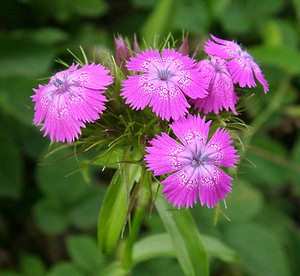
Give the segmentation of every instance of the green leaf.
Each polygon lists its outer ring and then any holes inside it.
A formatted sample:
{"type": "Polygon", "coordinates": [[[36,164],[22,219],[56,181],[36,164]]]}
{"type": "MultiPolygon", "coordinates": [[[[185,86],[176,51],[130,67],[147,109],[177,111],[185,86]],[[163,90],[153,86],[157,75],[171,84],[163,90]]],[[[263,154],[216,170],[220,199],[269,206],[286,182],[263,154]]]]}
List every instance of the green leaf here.
{"type": "Polygon", "coordinates": [[[236,262],[240,259],[238,254],[236,251],[229,247],[219,240],[213,237],[202,235],[202,239],[204,247],[208,254],[210,258],[211,257],[217,258],[227,263],[236,262]]]}
{"type": "Polygon", "coordinates": [[[70,3],[72,8],[77,13],[84,16],[95,17],[97,17],[103,15],[107,12],[108,8],[106,2],[103,0],[72,0],[70,3]]]}
{"type": "Polygon", "coordinates": [[[225,232],[228,244],[229,244],[238,251],[242,258],[241,260],[241,264],[247,275],[260,276],[270,275],[277,276],[281,276],[290,275],[287,264],[287,260],[283,253],[283,249],[274,235],[266,228],[250,223],[242,223],[240,224],[232,224],[227,226],[225,232]]]}
{"type": "Polygon", "coordinates": [[[246,0],[246,6],[247,10],[246,11],[252,15],[252,19],[253,18],[261,16],[266,16],[273,13],[280,11],[285,3],[285,0],[266,0],[262,2],[263,1],[257,0],[246,0]],[[255,9],[252,7],[256,7],[255,9]]]}
{"type": "Polygon", "coordinates": [[[100,212],[98,222],[98,239],[101,250],[106,254],[110,254],[116,246],[122,230],[126,221],[128,209],[129,201],[128,203],[129,193],[135,180],[139,177],[140,173],[140,166],[135,164],[121,164],[121,168],[117,170],[107,190],[100,212]]]}
{"type": "Polygon", "coordinates": [[[133,259],[134,264],[135,264],[148,260],[152,258],[161,257],[176,257],[176,255],[175,250],[170,237],[168,233],[165,233],[161,234],[157,234],[146,237],[140,240],[134,244],[133,253],[132,259],[133,259]]]}
{"type": "Polygon", "coordinates": [[[25,276],[41,276],[45,275],[46,269],[44,264],[40,257],[30,254],[26,253],[21,256],[21,267],[22,275],[25,276]]]}
{"type": "Polygon", "coordinates": [[[1,166],[0,175],[0,196],[10,197],[12,198],[16,198],[20,195],[22,186],[22,162],[20,153],[14,142],[6,136],[5,132],[0,132],[0,168],[1,166]]]}
{"type": "Polygon", "coordinates": [[[69,275],[76,276],[82,276],[86,275],[86,274],[81,273],[73,264],[65,262],[55,265],[52,269],[51,269],[49,273],[46,274],[46,276],[65,276],[69,275]]]}
{"type": "Polygon", "coordinates": [[[300,74],[300,53],[295,50],[289,49],[290,48],[271,46],[259,46],[251,48],[251,55],[253,55],[257,61],[264,64],[276,66],[282,69],[291,74],[300,74]]]}
{"type": "MultiPolygon", "coordinates": [[[[107,3],[103,0],[63,0],[65,1],[57,0],[52,0],[51,2],[47,2],[47,8],[51,11],[50,14],[55,16],[58,21],[63,22],[70,21],[74,17],[82,16],[85,17],[98,17],[104,15],[107,11],[107,3]]],[[[42,1],[35,0],[35,6],[40,9],[36,10],[41,10],[46,4],[42,1]]],[[[48,12],[47,16],[49,14],[49,10],[48,12]]]]}
{"type": "Polygon", "coordinates": [[[222,24],[227,31],[227,32],[235,34],[244,34],[253,30],[258,31],[265,23],[269,15],[276,12],[281,9],[284,4],[284,0],[267,0],[263,2],[259,0],[242,0],[244,1],[236,0],[232,0],[229,4],[225,2],[224,7],[221,14],[219,13],[222,24]]]}
{"type": "Polygon", "coordinates": [[[86,186],[86,190],[78,200],[68,208],[67,219],[71,224],[76,226],[81,229],[88,229],[97,225],[97,218],[100,206],[104,196],[105,192],[105,186],[86,186]]]}
{"type": "Polygon", "coordinates": [[[133,5],[134,5],[138,7],[145,8],[152,8],[155,4],[156,0],[134,0],[132,1],[133,5]]]}
{"type": "Polygon", "coordinates": [[[188,32],[195,34],[202,34],[207,33],[207,30],[209,22],[209,14],[207,10],[206,4],[204,1],[194,0],[179,0],[176,11],[176,15],[174,18],[174,27],[181,31],[182,29],[188,32]]]}
{"type": "Polygon", "coordinates": [[[294,192],[298,195],[300,194],[300,185],[299,181],[300,177],[300,139],[299,136],[295,145],[292,150],[292,156],[291,160],[296,164],[295,170],[293,171],[292,176],[294,192]]]}
{"type": "Polygon", "coordinates": [[[244,3],[240,1],[235,1],[229,5],[225,4],[225,10],[222,10],[222,13],[220,13],[220,18],[222,25],[228,33],[239,34],[248,32],[251,28],[253,23],[251,20],[250,16],[246,11],[244,8],[245,3],[244,3]],[[245,11],[246,12],[241,12],[241,10],[245,11]]]}
{"type": "MultiPolygon", "coordinates": [[[[52,27],[44,27],[34,31],[32,34],[32,39],[38,43],[43,44],[52,45],[58,43],[65,42],[68,38],[68,34],[60,29],[52,27]]],[[[28,34],[28,30],[23,32],[25,32],[27,31],[28,34]]]]}
{"type": "Polygon", "coordinates": [[[17,271],[11,270],[2,270],[4,271],[0,271],[0,276],[20,276],[20,275],[17,271]]]}
{"type": "Polygon", "coordinates": [[[292,117],[296,118],[300,117],[300,105],[298,104],[294,104],[296,105],[288,105],[290,106],[286,107],[286,111],[287,115],[292,117]]]}
{"type": "MultiPolygon", "coordinates": [[[[154,258],[161,257],[176,257],[176,252],[169,234],[164,233],[152,235],[142,239],[135,243],[133,253],[133,260],[135,264],[154,258]]],[[[210,257],[214,257],[219,259],[225,262],[235,262],[239,259],[237,253],[217,239],[212,237],[202,235],[202,239],[203,245],[207,253],[210,257]]]]}
{"type": "Polygon", "coordinates": [[[88,274],[95,274],[101,270],[103,259],[102,255],[100,253],[97,243],[94,239],[89,236],[85,235],[75,235],[67,238],[67,248],[70,255],[71,259],[76,266],[83,271],[88,274]]]}
{"type": "Polygon", "coordinates": [[[121,263],[119,262],[113,262],[115,263],[111,263],[111,264],[101,271],[101,275],[110,276],[125,276],[129,275],[129,272],[123,268],[121,263]]]}
{"type": "Polygon", "coordinates": [[[42,45],[21,39],[20,40],[0,35],[0,76],[6,77],[14,75],[30,76],[30,77],[34,76],[45,77],[46,72],[48,71],[53,61],[55,56],[55,52],[53,48],[49,48],[42,45]],[[20,45],[22,46],[20,49],[20,45]]]}
{"type": "Polygon", "coordinates": [[[296,49],[297,48],[298,38],[296,29],[293,25],[293,24],[286,20],[280,20],[276,19],[278,20],[272,20],[268,21],[264,28],[264,44],[269,46],[272,47],[282,47],[282,46],[287,48],[296,49]]]}
{"type": "Polygon", "coordinates": [[[293,0],[292,3],[293,1],[294,8],[296,12],[297,16],[298,22],[300,22],[300,0],[293,0]]]}
{"type": "Polygon", "coordinates": [[[44,159],[45,154],[48,152],[48,148],[42,155],[41,165],[37,168],[36,175],[37,182],[39,187],[46,196],[65,203],[66,204],[76,203],[85,191],[86,189],[86,185],[82,176],[78,171],[79,165],[74,156],[74,152],[70,149],[66,148],[67,149],[61,149],[44,159]]]}
{"type": "Polygon", "coordinates": [[[31,89],[37,85],[36,81],[31,77],[17,76],[11,76],[9,77],[0,77],[0,108],[6,113],[10,115],[18,120],[23,123],[32,128],[32,123],[34,111],[33,110],[33,103],[29,97],[35,93],[31,89]]]}
{"type": "Polygon", "coordinates": [[[286,150],[282,145],[270,137],[265,135],[256,135],[253,140],[252,144],[248,151],[246,155],[247,160],[250,160],[256,167],[249,165],[249,162],[244,162],[245,166],[241,166],[240,169],[242,178],[249,182],[254,184],[257,183],[263,185],[267,187],[279,187],[285,184],[289,177],[291,165],[290,162],[288,162],[286,150]]]}
{"type": "Polygon", "coordinates": [[[187,275],[199,275],[204,276],[209,274],[208,259],[204,248],[201,239],[200,235],[190,213],[186,210],[171,209],[166,200],[165,201],[160,194],[155,201],[155,205],[169,235],[170,235],[173,245],[175,249],[177,258],[180,265],[186,276],[187,275]]]}
{"type": "Polygon", "coordinates": [[[142,28],[142,35],[145,39],[145,41],[149,42],[153,40],[156,34],[157,35],[164,36],[168,34],[171,30],[171,28],[173,21],[176,8],[177,0],[160,0],[162,1],[158,1],[155,7],[152,12],[148,17],[146,22],[142,28]]]}
{"type": "Polygon", "coordinates": [[[50,235],[55,235],[63,233],[67,228],[68,224],[68,223],[62,212],[61,208],[59,204],[53,200],[49,199],[43,199],[39,201],[38,202],[34,207],[34,214],[36,223],[39,228],[44,232],[50,235]]]}
{"type": "MultiPolygon", "coordinates": [[[[227,207],[224,211],[229,218],[233,221],[245,221],[250,219],[260,212],[263,206],[263,197],[261,192],[254,187],[249,185],[245,182],[239,181],[239,184],[233,187],[233,192],[229,194],[226,199],[227,207]]],[[[227,224],[227,219],[226,222],[227,224]]]]}
{"type": "Polygon", "coordinates": [[[119,166],[118,162],[121,161],[124,154],[124,149],[122,148],[114,148],[107,152],[105,152],[100,154],[98,158],[96,158],[94,162],[91,164],[100,166],[104,168],[110,168],[117,169],[119,166]]]}

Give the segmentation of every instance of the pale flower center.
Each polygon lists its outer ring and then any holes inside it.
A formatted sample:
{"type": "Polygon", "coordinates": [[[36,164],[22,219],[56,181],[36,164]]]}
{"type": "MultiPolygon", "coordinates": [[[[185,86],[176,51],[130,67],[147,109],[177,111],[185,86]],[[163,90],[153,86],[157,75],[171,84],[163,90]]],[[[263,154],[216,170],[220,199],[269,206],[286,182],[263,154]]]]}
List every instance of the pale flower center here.
{"type": "Polygon", "coordinates": [[[210,158],[206,155],[203,155],[199,154],[198,156],[194,156],[191,161],[191,165],[194,167],[197,167],[202,166],[210,162],[210,158]]]}
{"type": "Polygon", "coordinates": [[[69,81],[68,81],[66,77],[65,76],[63,80],[62,80],[58,78],[57,78],[53,81],[53,85],[57,88],[57,93],[64,93],[68,90],[71,85],[69,81]]]}
{"type": "Polygon", "coordinates": [[[165,81],[169,79],[173,74],[172,71],[170,71],[166,69],[160,69],[162,70],[158,70],[158,75],[159,79],[165,81]]]}

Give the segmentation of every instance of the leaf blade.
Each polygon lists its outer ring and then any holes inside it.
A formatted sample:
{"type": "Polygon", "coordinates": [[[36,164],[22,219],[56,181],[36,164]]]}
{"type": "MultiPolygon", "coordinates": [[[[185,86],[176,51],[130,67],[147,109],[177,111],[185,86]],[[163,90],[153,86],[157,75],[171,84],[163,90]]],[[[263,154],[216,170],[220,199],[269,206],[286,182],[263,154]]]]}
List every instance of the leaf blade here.
{"type": "Polygon", "coordinates": [[[170,235],[173,245],[175,249],[177,258],[182,269],[186,275],[199,275],[204,276],[209,274],[208,260],[206,252],[201,241],[201,237],[193,220],[190,214],[187,210],[181,210],[179,211],[174,209],[168,212],[169,206],[162,196],[158,196],[156,200],[155,205],[169,235],[170,235]]]}
{"type": "Polygon", "coordinates": [[[99,215],[98,220],[98,237],[99,245],[101,249],[104,254],[108,254],[112,253],[116,246],[123,227],[126,222],[127,210],[128,204],[127,199],[128,193],[132,187],[135,180],[140,174],[140,166],[136,164],[125,164],[118,170],[117,170],[111,182],[105,195],[99,215]],[[124,171],[128,173],[127,182],[126,186],[122,175],[124,171]]]}

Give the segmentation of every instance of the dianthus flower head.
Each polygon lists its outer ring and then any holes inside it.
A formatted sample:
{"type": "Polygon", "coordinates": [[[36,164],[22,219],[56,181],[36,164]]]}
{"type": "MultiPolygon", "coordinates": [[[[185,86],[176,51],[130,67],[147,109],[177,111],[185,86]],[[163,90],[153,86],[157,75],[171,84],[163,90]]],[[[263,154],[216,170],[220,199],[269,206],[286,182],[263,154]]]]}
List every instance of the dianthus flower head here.
{"type": "Polygon", "coordinates": [[[237,101],[237,96],[234,90],[234,86],[232,78],[229,72],[227,67],[226,60],[216,57],[212,57],[211,60],[203,60],[198,63],[199,73],[203,78],[207,84],[207,89],[208,93],[207,97],[193,100],[194,106],[200,110],[203,110],[205,114],[213,111],[216,115],[224,108],[227,112],[230,108],[234,114],[237,114],[235,109],[235,105],[237,101]]]}
{"type": "Polygon", "coordinates": [[[256,78],[262,85],[265,93],[267,93],[269,89],[267,80],[264,77],[261,70],[258,65],[253,59],[253,58],[248,52],[243,50],[236,42],[224,40],[211,35],[212,40],[207,41],[204,48],[205,52],[211,56],[215,56],[220,57],[224,59],[228,59],[228,67],[233,79],[234,83],[238,83],[242,87],[255,87],[256,83],[254,79],[254,74],[256,78]]]}
{"type": "Polygon", "coordinates": [[[44,136],[49,135],[52,141],[66,141],[70,143],[76,139],[81,132],[80,128],[85,126],[84,122],[92,122],[98,118],[105,108],[104,103],[107,101],[103,93],[107,86],[112,83],[112,77],[107,74],[110,72],[100,65],[90,64],[78,69],[78,65],[72,65],[67,69],[57,73],[51,77],[49,83],[45,85],[39,85],[38,89],[33,89],[35,93],[32,97],[35,104],[34,124],[39,125],[44,121],[41,131],[45,131],[44,136]]]}
{"type": "Polygon", "coordinates": [[[150,146],[146,148],[147,153],[145,157],[148,169],[154,171],[155,176],[166,174],[173,173],[161,182],[164,187],[162,193],[166,193],[166,198],[176,206],[180,208],[184,206],[191,207],[196,203],[199,195],[201,205],[206,205],[210,208],[218,204],[219,199],[225,199],[227,192],[231,192],[231,180],[233,179],[218,167],[233,167],[238,157],[235,149],[232,144],[228,130],[217,129],[208,142],[208,137],[210,126],[210,122],[205,123],[205,118],[201,119],[200,115],[196,116],[188,115],[188,117],[179,119],[171,124],[172,130],[182,143],[178,142],[165,133],[160,136],[158,135],[150,142],[150,146]]]}
{"type": "Polygon", "coordinates": [[[184,56],[173,49],[163,49],[161,56],[159,51],[151,49],[136,55],[138,56],[131,58],[127,65],[127,69],[142,73],[138,75],[130,76],[124,81],[121,95],[126,99],[126,103],[130,104],[133,109],[143,109],[149,105],[155,113],[163,119],[169,120],[170,118],[177,119],[181,117],[187,112],[187,108],[190,107],[185,96],[188,96],[194,99],[205,97],[207,94],[206,88],[201,77],[199,76],[195,61],[187,56],[184,56]]]}

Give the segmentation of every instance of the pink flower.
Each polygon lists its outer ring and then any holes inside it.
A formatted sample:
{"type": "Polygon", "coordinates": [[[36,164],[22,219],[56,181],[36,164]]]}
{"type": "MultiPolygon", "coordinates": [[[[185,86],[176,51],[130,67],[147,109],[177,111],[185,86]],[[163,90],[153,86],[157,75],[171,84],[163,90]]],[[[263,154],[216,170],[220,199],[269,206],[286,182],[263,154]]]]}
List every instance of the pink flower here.
{"type": "Polygon", "coordinates": [[[201,205],[206,205],[210,208],[218,204],[218,199],[225,199],[227,192],[231,192],[231,180],[233,179],[218,167],[235,167],[235,163],[238,157],[235,149],[232,144],[229,133],[225,130],[217,129],[209,141],[207,141],[210,127],[210,121],[206,123],[205,118],[201,119],[200,115],[196,116],[188,115],[188,118],[182,118],[172,123],[171,127],[174,133],[182,143],[178,142],[165,133],[155,138],[149,143],[152,145],[146,148],[147,153],[145,157],[148,169],[154,171],[155,176],[172,173],[161,184],[165,186],[162,192],[166,194],[166,198],[176,206],[180,208],[184,206],[191,207],[196,203],[199,195],[201,205]]]}
{"type": "Polygon", "coordinates": [[[194,99],[205,97],[207,94],[206,88],[201,77],[200,77],[194,60],[172,49],[170,50],[164,49],[161,56],[157,50],[150,50],[143,52],[132,58],[127,64],[127,69],[142,73],[138,75],[130,76],[124,81],[121,95],[126,99],[126,103],[130,104],[133,109],[143,109],[149,105],[155,113],[163,119],[168,119],[172,118],[175,120],[183,116],[187,111],[190,106],[185,97],[186,95],[194,99]]]}
{"type": "Polygon", "coordinates": [[[253,59],[253,58],[247,51],[243,51],[239,45],[236,42],[232,41],[223,40],[211,35],[212,40],[207,41],[204,48],[205,52],[212,56],[220,57],[224,59],[228,59],[228,67],[233,79],[234,83],[239,83],[240,86],[243,87],[247,86],[251,88],[256,86],[256,83],[254,79],[254,74],[256,78],[262,85],[265,93],[267,93],[269,89],[267,80],[264,77],[257,63],[253,59]]]}
{"type": "Polygon", "coordinates": [[[229,107],[235,115],[236,114],[235,105],[237,101],[237,96],[234,90],[234,86],[232,78],[229,72],[226,64],[226,60],[216,57],[212,57],[211,60],[203,60],[198,63],[199,67],[200,74],[203,78],[207,84],[208,90],[208,96],[204,98],[193,100],[194,106],[200,110],[203,110],[205,114],[213,111],[217,115],[223,108],[228,111],[229,107]]]}
{"type": "Polygon", "coordinates": [[[90,64],[92,65],[85,65],[78,70],[78,65],[73,65],[66,70],[57,73],[51,77],[49,83],[45,85],[39,85],[38,89],[33,89],[35,93],[32,97],[35,104],[34,124],[39,125],[44,121],[41,131],[45,131],[44,136],[49,135],[51,141],[66,141],[70,143],[76,139],[81,132],[80,128],[85,126],[84,122],[92,122],[98,118],[105,108],[104,103],[107,101],[103,93],[107,86],[112,83],[112,77],[107,74],[110,72],[100,65],[90,64]]]}

